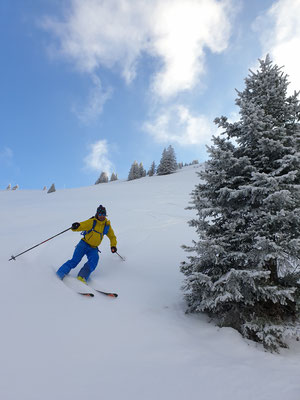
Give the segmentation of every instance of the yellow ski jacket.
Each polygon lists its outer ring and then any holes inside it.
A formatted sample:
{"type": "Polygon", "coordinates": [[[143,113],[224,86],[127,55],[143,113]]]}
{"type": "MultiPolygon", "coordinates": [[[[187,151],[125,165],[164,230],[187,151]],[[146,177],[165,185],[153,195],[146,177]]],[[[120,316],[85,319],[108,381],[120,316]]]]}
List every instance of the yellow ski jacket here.
{"type": "Polygon", "coordinates": [[[84,231],[84,237],[82,240],[89,244],[90,246],[95,248],[99,246],[102,241],[104,235],[107,235],[110,241],[110,247],[116,247],[117,241],[115,234],[110,224],[110,221],[106,219],[104,221],[100,221],[95,217],[93,217],[80,223],[80,227],[76,229],[72,229],[72,231],[84,231]]]}

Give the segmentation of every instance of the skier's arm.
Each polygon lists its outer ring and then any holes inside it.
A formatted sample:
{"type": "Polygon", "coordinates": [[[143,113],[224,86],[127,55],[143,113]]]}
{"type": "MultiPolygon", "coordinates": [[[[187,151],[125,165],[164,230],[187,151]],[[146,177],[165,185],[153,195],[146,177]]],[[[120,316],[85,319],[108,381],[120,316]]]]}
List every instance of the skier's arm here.
{"type": "Polygon", "coordinates": [[[110,241],[110,246],[112,247],[116,247],[117,245],[117,240],[114,232],[111,226],[109,224],[109,229],[107,235],[110,241]]]}
{"type": "Polygon", "coordinates": [[[72,224],[72,231],[76,232],[88,230],[92,229],[93,224],[93,220],[90,219],[85,221],[80,222],[78,227],[76,229],[74,225],[74,229],[73,226],[75,223],[72,224]]]}

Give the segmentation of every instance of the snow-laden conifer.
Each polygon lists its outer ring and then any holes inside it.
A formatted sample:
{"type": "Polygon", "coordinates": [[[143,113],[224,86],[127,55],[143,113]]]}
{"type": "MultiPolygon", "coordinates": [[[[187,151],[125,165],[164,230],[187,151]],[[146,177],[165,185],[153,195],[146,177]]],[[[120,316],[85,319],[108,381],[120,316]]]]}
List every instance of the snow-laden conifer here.
{"type": "Polygon", "coordinates": [[[55,184],[53,183],[49,189],[47,193],[52,193],[56,191],[55,184]]]}
{"type": "Polygon", "coordinates": [[[11,190],[11,184],[9,184],[6,189],[7,190],[11,190]]]}
{"type": "Polygon", "coordinates": [[[95,183],[95,184],[106,183],[108,182],[108,175],[107,173],[103,171],[103,173],[102,171],[99,177],[95,183]]]}
{"type": "Polygon", "coordinates": [[[18,183],[17,185],[13,186],[11,190],[17,190],[19,187],[18,183]]]}
{"type": "Polygon", "coordinates": [[[110,181],[114,181],[118,180],[117,174],[113,173],[111,175],[110,181]]]}
{"type": "Polygon", "coordinates": [[[140,162],[139,167],[139,173],[140,177],[145,177],[146,175],[146,171],[143,166],[143,164],[144,163],[140,162]]]}
{"type": "Polygon", "coordinates": [[[156,171],[156,168],[155,161],[153,161],[150,168],[148,172],[148,175],[151,176],[155,175],[156,171]]]}
{"type": "Polygon", "coordinates": [[[199,173],[202,182],[197,185],[192,194],[191,208],[197,210],[197,217],[190,222],[199,235],[199,241],[184,249],[189,252],[188,262],[182,263],[182,271],[185,275],[185,294],[190,312],[206,312],[217,320],[220,325],[234,327],[246,337],[262,343],[267,349],[274,350],[286,346],[285,336],[289,334],[297,335],[297,318],[299,310],[300,248],[300,107],[297,93],[287,97],[287,77],[268,57],[260,63],[260,69],[246,78],[246,89],[238,94],[236,103],[240,108],[240,121],[230,124],[224,116],[214,121],[225,130],[226,138],[214,138],[214,145],[209,150],[210,158],[204,171],[199,173]],[[230,139],[234,139],[236,144],[232,144],[230,139]]]}
{"type": "Polygon", "coordinates": [[[131,166],[128,176],[128,181],[140,178],[141,177],[140,172],[139,163],[138,165],[137,161],[134,161],[132,165],[131,166]]]}
{"type": "Polygon", "coordinates": [[[177,165],[176,157],[175,152],[172,146],[171,145],[166,149],[167,148],[164,149],[161,158],[159,166],[158,164],[157,173],[159,175],[163,175],[170,174],[176,171],[178,166],[177,165]]]}

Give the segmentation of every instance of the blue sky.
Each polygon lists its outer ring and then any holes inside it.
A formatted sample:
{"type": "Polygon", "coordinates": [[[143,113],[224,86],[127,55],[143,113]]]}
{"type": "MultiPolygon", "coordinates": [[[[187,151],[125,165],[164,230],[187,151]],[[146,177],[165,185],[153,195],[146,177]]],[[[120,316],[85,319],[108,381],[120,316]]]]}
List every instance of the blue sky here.
{"type": "Polygon", "coordinates": [[[152,161],[159,162],[163,149],[170,144],[174,147],[178,162],[204,161],[207,157],[206,148],[213,134],[217,133],[213,119],[224,114],[233,120],[238,118],[235,102],[236,95],[235,88],[242,90],[249,68],[256,68],[258,59],[269,53],[276,63],[285,66],[284,71],[289,74],[292,90],[300,90],[300,55],[295,49],[300,48],[300,0],[97,0],[2,0],[0,4],[0,44],[1,52],[0,75],[0,189],[4,189],[10,183],[24,189],[41,189],[54,183],[58,189],[93,185],[102,171],[115,172],[120,179],[126,179],[131,165],[136,159],[148,169],[152,161]]]}

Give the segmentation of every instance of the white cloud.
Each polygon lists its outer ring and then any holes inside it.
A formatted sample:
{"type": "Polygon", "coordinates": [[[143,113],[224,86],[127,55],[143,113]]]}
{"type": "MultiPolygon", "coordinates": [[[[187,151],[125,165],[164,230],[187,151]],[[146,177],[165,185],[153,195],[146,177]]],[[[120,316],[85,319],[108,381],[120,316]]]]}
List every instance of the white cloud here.
{"type": "Polygon", "coordinates": [[[109,87],[107,90],[103,90],[101,82],[99,78],[95,75],[92,76],[93,86],[90,91],[88,98],[87,103],[83,108],[77,105],[72,108],[73,111],[83,123],[87,124],[94,120],[96,120],[101,114],[103,110],[104,105],[107,100],[111,98],[113,90],[109,87]]]}
{"type": "Polygon", "coordinates": [[[232,0],[84,0],[70,0],[70,8],[63,21],[58,21],[48,16],[42,24],[45,29],[55,34],[59,42],[58,53],[73,61],[81,71],[93,73],[101,66],[119,71],[128,84],[136,77],[138,62],[144,52],[160,61],[160,67],[153,77],[152,86],[153,92],[163,98],[167,98],[181,91],[192,89],[198,82],[205,69],[205,49],[218,53],[224,51],[228,45],[230,30],[230,18],[229,11],[232,0]]]}
{"type": "Polygon", "coordinates": [[[291,82],[290,88],[292,91],[296,90],[300,90],[300,55],[299,51],[300,47],[300,0],[277,0],[265,14],[261,16],[255,21],[254,28],[260,35],[264,54],[269,53],[273,61],[280,66],[284,65],[284,72],[288,74],[291,82]]]}
{"type": "Polygon", "coordinates": [[[155,140],[160,143],[175,143],[183,146],[200,145],[207,144],[210,142],[212,135],[217,133],[217,126],[204,115],[192,115],[188,108],[182,105],[176,105],[165,109],[158,115],[154,117],[152,121],[149,121],[144,124],[144,130],[151,135],[152,135],[155,140]]]}
{"type": "Polygon", "coordinates": [[[95,171],[99,172],[104,171],[110,174],[112,170],[113,166],[112,162],[108,159],[108,145],[106,140],[99,140],[99,141],[89,146],[89,153],[84,159],[85,167],[91,171],[95,171]]]}
{"type": "Polygon", "coordinates": [[[135,77],[136,69],[136,62],[147,41],[147,15],[149,8],[145,0],[138,1],[130,0],[70,0],[70,7],[69,11],[65,16],[65,21],[61,22],[49,17],[44,20],[43,27],[48,30],[53,32],[59,40],[60,45],[58,50],[60,54],[65,56],[75,62],[79,69],[86,72],[94,72],[99,66],[103,66],[107,68],[113,68],[117,66],[128,83],[135,77]]]}
{"type": "Polygon", "coordinates": [[[214,0],[166,0],[159,3],[155,11],[155,20],[153,26],[152,54],[157,55],[163,62],[163,68],[155,75],[153,83],[153,90],[163,98],[167,98],[183,90],[190,90],[198,83],[201,76],[205,71],[205,49],[209,49],[212,53],[218,53],[224,51],[228,45],[230,31],[229,12],[229,2],[218,2],[214,0]]]}

